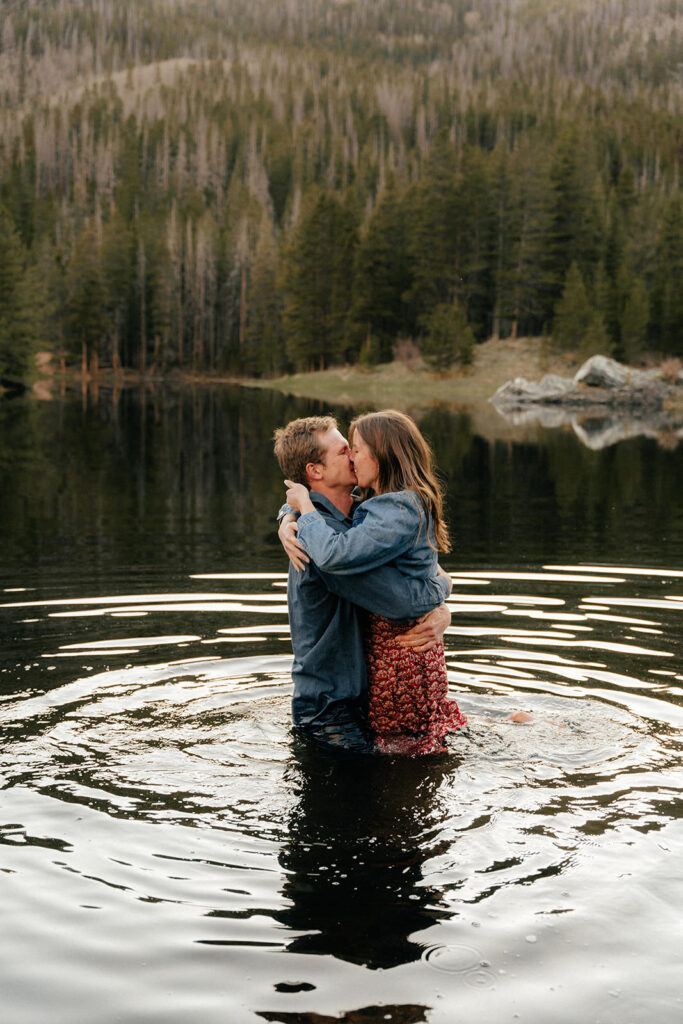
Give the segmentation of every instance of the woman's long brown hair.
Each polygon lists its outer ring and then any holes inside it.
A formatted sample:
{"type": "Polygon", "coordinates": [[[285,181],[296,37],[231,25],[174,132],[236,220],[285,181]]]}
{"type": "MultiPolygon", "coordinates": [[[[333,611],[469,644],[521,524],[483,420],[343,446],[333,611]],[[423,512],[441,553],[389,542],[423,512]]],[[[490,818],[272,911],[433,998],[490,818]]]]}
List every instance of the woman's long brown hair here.
{"type": "MultiPolygon", "coordinates": [[[[359,416],[352,421],[349,431],[349,443],[353,444],[354,435],[357,431],[378,462],[378,494],[411,489],[417,494],[427,516],[431,521],[438,550],[448,552],[451,547],[446,524],[443,517],[443,492],[433,466],[432,451],[413,420],[408,416],[395,410],[385,410],[359,416]]],[[[428,542],[432,546],[428,531],[428,542]]]]}

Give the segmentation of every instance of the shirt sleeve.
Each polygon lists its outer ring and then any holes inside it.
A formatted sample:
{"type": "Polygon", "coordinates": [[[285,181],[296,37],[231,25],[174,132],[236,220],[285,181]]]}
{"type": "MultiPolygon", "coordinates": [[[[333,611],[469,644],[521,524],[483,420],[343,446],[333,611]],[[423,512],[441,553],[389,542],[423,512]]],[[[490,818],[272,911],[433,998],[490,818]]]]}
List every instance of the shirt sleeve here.
{"type": "Polygon", "coordinates": [[[321,572],[321,578],[331,592],[369,611],[393,620],[411,620],[426,614],[441,604],[450,595],[450,585],[446,576],[440,575],[429,579],[409,578],[392,566],[383,566],[369,572],[346,574],[321,572]]]}
{"type": "Polygon", "coordinates": [[[357,574],[388,563],[413,546],[425,517],[418,499],[405,491],[368,499],[361,507],[360,512],[363,518],[344,533],[336,533],[316,510],[301,516],[298,522],[298,539],[318,568],[330,573],[357,574]]]}
{"type": "Polygon", "coordinates": [[[291,507],[286,503],[282,505],[277,514],[277,522],[280,523],[283,518],[286,514],[291,514],[297,517],[298,513],[291,507]]]}

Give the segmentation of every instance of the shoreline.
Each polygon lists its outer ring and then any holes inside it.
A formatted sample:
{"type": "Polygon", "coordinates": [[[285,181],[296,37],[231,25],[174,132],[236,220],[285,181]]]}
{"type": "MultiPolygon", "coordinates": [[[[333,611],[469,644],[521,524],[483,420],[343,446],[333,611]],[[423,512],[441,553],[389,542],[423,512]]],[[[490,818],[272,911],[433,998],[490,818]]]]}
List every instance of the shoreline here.
{"type": "MultiPolygon", "coordinates": [[[[500,386],[518,377],[539,381],[546,373],[571,378],[584,360],[576,353],[556,353],[542,337],[513,339],[491,339],[477,346],[472,366],[437,372],[425,368],[421,359],[380,364],[372,368],[345,366],[269,379],[242,378],[227,374],[182,373],[175,369],[163,375],[158,372],[142,374],[135,370],[123,370],[116,373],[109,367],[101,368],[96,376],[82,374],[81,368],[71,367],[62,372],[45,353],[37,360],[40,376],[26,391],[38,400],[50,401],[66,394],[81,393],[86,401],[98,401],[99,392],[118,394],[124,389],[143,388],[152,394],[167,388],[172,390],[235,387],[275,391],[328,405],[330,412],[345,418],[351,411],[391,407],[409,413],[419,422],[430,409],[439,408],[469,416],[473,432],[492,442],[522,443],[536,440],[542,425],[532,413],[508,417],[490,401],[500,386]]],[[[678,430],[683,411],[678,398],[665,410],[671,418],[674,431],[678,430]]],[[[569,419],[565,422],[555,421],[552,425],[565,430],[579,429],[569,419]]]]}
{"type": "Polygon", "coordinates": [[[393,405],[404,410],[440,405],[467,406],[487,402],[501,384],[516,376],[541,376],[546,373],[572,373],[579,365],[579,360],[571,354],[553,354],[543,338],[522,338],[513,340],[491,339],[477,346],[473,365],[436,372],[425,367],[421,359],[383,363],[371,368],[348,365],[272,378],[239,377],[231,374],[182,372],[174,369],[164,374],[157,372],[141,374],[138,370],[126,369],[116,373],[111,367],[103,367],[94,375],[73,366],[61,371],[43,356],[40,362],[39,377],[33,385],[33,391],[49,392],[56,388],[75,390],[114,390],[142,386],[151,387],[232,386],[276,390],[284,393],[345,406],[364,404],[393,405]]]}

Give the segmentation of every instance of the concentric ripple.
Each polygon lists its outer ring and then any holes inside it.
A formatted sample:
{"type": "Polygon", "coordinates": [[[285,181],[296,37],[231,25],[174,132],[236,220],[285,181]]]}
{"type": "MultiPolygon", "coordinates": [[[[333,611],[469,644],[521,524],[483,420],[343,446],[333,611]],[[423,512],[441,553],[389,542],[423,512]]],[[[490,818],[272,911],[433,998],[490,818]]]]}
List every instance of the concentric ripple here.
{"type": "Polygon", "coordinates": [[[318,1020],[357,1010],[363,1020],[453,1021],[455,1011],[494,1024],[516,1012],[534,1024],[577,1020],[577,1005],[598,1008],[602,1019],[644,1021],[648,1015],[631,967],[637,962],[670,1010],[679,996],[678,970],[657,939],[665,928],[672,949],[680,946],[681,767],[681,576],[624,568],[554,566],[532,572],[458,572],[446,645],[450,684],[470,721],[469,734],[452,736],[447,752],[436,757],[335,759],[302,746],[290,733],[291,657],[282,574],[201,578],[174,592],[42,599],[40,594],[11,589],[0,611],[15,642],[0,674],[1,868],[8,912],[18,924],[0,943],[9,991],[24,1000],[17,1024],[36,1019],[26,973],[30,962],[45,962],[55,1021],[184,1021],[318,1020]],[[85,995],[82,1013],[67,995],[78,964],[94,980],[107,1017],[85,995]],[[513,724],[509,712],[521,708],[533,713],[530,724],[513,724]],[[582,977],[581,1000],[567,1001],[567,985],[582,977]]]}

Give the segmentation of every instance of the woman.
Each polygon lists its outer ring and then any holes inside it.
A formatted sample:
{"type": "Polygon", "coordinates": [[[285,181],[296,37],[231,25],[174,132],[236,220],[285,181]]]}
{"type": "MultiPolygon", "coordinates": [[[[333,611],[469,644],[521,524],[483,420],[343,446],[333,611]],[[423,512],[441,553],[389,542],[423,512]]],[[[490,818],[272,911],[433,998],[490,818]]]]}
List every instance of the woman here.
{"type": "MultiPolygon", "coordinates": [[[[315,509],[305,486],[288,482],[287,500],[290,506],[301,513],[298,523],[298,540],[319,568],[331,573],[359,573],[390,561],[407,576],[436,576],[438,551],[449,551],[450,545],[443,517],[443,497],[432,467],[432,453],[413,420],[399,412],[389,410],[360,416],[351,423],[349,438],[358,484],[365,499],[354,512],[353,528],[342,534],[335,533],[315,509]]],[[[378,749],[385,752],[426,753],[443,749],[445,736],[467,724],[455,701],[447,697],[447,678],[443,644],[423,654],[397,644],[396,637],[411,627],[369,614],[366,631],[366,656],[369,686],[368,722],[376,736],[378,749]]]]}

